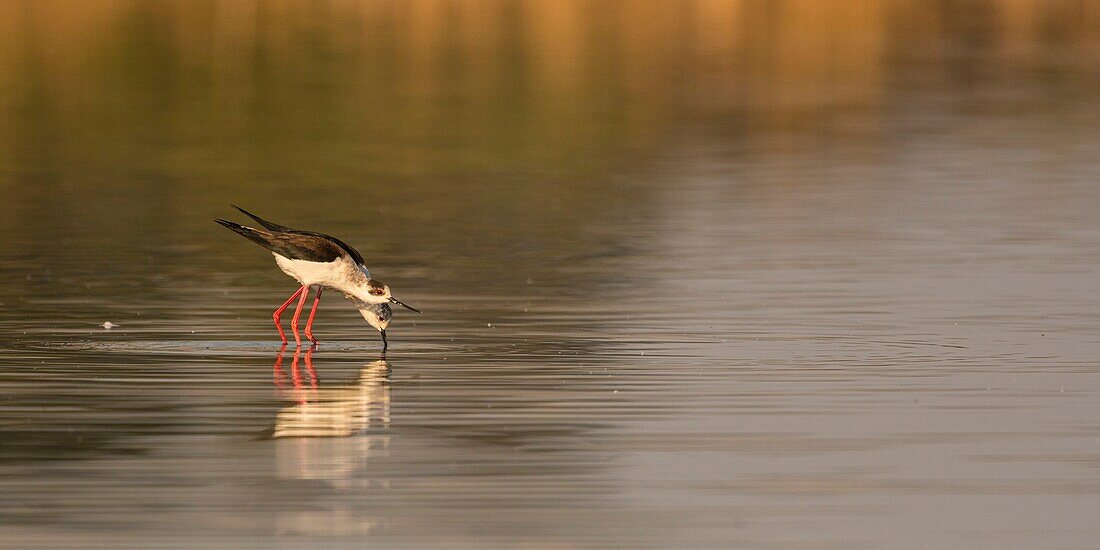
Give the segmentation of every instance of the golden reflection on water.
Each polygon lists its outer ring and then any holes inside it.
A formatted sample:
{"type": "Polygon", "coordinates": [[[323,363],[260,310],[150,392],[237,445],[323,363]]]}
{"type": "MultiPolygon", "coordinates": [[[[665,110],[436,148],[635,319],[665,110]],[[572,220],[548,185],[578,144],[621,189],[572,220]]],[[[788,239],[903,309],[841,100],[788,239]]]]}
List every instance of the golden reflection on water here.
{"type": "MultiPolygon", "coordinates": [[[[1100,84],[1086,68],[1100,57],[1100,2],[991,0],[931,3],[914,0],[620,2],[611,11],[600,1],[225,2],[58,1],[0,0],[0,183],[7,199],[0,206],[0,232],[12,235],[12,251],[35,256],[38,244],[19,238],[27,227],[49,240],[87,234],[99,238],[97,257],[123,255],[134,226],[149,227],[159,242],[192,243],[197,215],[252,196],[250,207],[286,216],[288,197],[305,191],[333,191],[364,212],[325,222],[331,232],[371,215],[371,241],[380,250],[452,250],[467,243],[459,233],[451,243],[421,228],[458,224],[481,236],[518,222],[539,245],[598,241],[596,223],[655,217],[662,200],[652,188],[620,186],[606,175],[628,165],[645,174],[647,163],[701,143],[721,147],[722,155],[778,155],[849,142],[871,163],[882,157],[874,147],[910,130],[896,123],[925,113],[911,94],[915,87],[943,87],[966,95],[977,78],[993,91],[1005,79],[1051,87],[1053,94],[1011,90],[1022,98],[1005,106],[1078,119],[1082,94],[1100,84]]],[[[533,264],[509,259],[516,280],[528,279],[533,264]]],[[[794,187],[784,181],[766,187],[782,195],[794,187]]]]}
{"type": "MultiPolygon", "coordinates": [[[[112,141],[154,139],[158,127],[199,140],[212,131],[219,146],[289,128],[315,138],[334,134],[362,141],[397,173],[429,170],[417,149],[387,148],[384,140],[460,135],[530,157],[561,148],[560,140],[580,138],[607,147],[622,143],[645,147],[656,145],[666,127],[683,115],[733,117],[739,131],[808,127],[839,106],[872,120],[891,99],[885,94],[892,66],[926,52],[978,47],[994,64],[1010,70],[1044,64],[1053,52],[1094,58],[1100,51],[1100,4],[1092,2],[1017,0],[931,3],[914,0],[622,2],[611,11],[595,0],[548,2],[479,1],[349,2],[75,2],[7,0],[0,2],[0,82],[0,112],[24,108],[42,114],[24,122],[53,127],[49,137],[86,138],[77,149],[101,153],[112,141]],[[299,98],[302,86],[315,91],[308,106],[299,98]],[[143,130],[126,131],[127,121],[144,121],[143,130]],[[123,134],[99,134],[107,122],[123,134]],[[447,107],[456,101],[464,106],[459,114],[447,107]]],[[[28,134],[26,125],[0,125],[0,144],[17,152],[28,134]]],[[[183,150],[171,163],[199,160],[183,150]]]]}

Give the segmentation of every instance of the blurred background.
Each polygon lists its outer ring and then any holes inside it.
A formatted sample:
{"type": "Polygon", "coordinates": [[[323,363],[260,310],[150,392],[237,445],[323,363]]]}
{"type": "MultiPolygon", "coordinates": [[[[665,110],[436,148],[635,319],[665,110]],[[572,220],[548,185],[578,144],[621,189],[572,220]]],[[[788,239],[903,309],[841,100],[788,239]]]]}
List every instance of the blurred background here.
{"type": "Polygon", "coordinates": [[[883,170],[866,179],[877,186],[898,181],[883,163],[937,146],[1014,150],[1013,163],[1056,161],[1085,142],[1095,147],[1100,48],[1100,8],[1089,2],[1018,0],[785,2],[781,1],[598,2],[427,1],[409,2],[6,2],[0,3],[0,166],[5,197],[1,220],[11,253],[37,249],[23,237],[109,239],[104,247],[133,247],[136,227],[152,241],[191,244],[214,230],[195,221],[225,214],[228,201],[298,224],[353,223],[369,236],[374,251],[404,263],[437,247],[451,251],[473,236],[501,245],[523,241],[565,248],[581,247],[614,221],[676,215],[667,197],[676,191],[654,173],[713,162],[755,173],[727,173],[725,194],[798,194],[815,184],[757,168],[819,160],[854,170],[883,170]]]}
{"type": "Polygon", "coordinates": [[[630,546],[1071,548],[1093,544],[1100,501],[1100,383],[1095,379],[1100,329],[1100,3],[1083,0],[864,0],[246,1],[0,0],[0,465],[0,519],[21,543],[149,543],[168,536],[197,545],[349,537],[387,544],[630,546]],[[309,360],[321,383],[303,395],[305,361],[277,355],[269,314],[295,288],[264,252],[214,224],[211,217],[239,219],[230,202],[286,225],[332,233],[361,250],[374,273],[424,316],[399,315],[391,332],[390,366],[377,364],[377,336],[334,294],[321,305],[316,332],[324,344],[309,360]]]}

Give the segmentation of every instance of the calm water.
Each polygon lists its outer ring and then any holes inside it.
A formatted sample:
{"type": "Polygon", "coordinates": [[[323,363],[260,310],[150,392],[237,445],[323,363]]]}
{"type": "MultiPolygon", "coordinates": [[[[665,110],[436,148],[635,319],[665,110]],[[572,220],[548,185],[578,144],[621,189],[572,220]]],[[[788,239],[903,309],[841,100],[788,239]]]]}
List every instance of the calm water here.
{"type": "Polygon", "coordinates": [[[418,546],[839,548],[1093,548],[1100,535],[1100,11],[1093,3],[1036,1],[692,2],[460,2],[327,3],[2,1],[0,9],[0,532],[12,546],[418,546]],[[377,275],[424,315],[398,311],[388,356],[380,360],[378,337],[336,292],[324,298],[316,325],[318,349],[281,351],[268,315],[295,288],[265,252],[209,221],[235,215],[231,201],[285,224],[334,233],[360,249],[377,275]]]}

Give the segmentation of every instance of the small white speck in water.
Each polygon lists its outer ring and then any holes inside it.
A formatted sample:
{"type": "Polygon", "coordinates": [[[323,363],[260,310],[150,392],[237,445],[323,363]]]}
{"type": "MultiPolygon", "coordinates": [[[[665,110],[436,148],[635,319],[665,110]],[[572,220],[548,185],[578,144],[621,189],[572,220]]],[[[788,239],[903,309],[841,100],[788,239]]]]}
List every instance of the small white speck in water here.
{"type": "Polygon", "coordinates": [[[120,325],[117,325],[109,321],[107,321],[102,324],[103,329],[109,330],[120,325]]]}

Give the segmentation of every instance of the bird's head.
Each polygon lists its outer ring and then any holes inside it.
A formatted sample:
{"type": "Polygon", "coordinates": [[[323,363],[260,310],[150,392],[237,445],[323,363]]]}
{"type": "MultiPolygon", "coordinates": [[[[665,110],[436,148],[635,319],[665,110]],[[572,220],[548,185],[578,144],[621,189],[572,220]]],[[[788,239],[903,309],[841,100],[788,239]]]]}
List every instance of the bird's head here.
{"type": "Polygon", "coordinates": [[[377,330],[381,332],[385,331],[392,319],[393,315],[391,307],[387,304],[362,304],[359,310],[361,314],[368,323],[377,330]]]}
{"type": "Polygon", "coordinates": [[[406,304],[398,300],[392,296],[390,289],[387,285],[375,279],[368,279],[366,284],[367,296],[363,301],[376,304],[380,304],[390,303],[402,306],[417,313],[421,313],[421,311],[406,304]]]}

